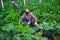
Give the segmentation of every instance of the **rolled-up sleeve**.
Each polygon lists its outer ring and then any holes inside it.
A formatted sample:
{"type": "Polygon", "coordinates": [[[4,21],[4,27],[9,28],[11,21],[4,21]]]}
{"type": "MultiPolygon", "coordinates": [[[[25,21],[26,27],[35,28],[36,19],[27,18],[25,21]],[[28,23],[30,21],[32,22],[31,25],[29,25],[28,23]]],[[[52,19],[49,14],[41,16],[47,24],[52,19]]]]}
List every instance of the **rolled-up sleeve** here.
{"type": "Polygon", "coordinates": [[[31,13],[32,17],[35,18],[35,22],[37,22],[37,18],[31,13]]]}

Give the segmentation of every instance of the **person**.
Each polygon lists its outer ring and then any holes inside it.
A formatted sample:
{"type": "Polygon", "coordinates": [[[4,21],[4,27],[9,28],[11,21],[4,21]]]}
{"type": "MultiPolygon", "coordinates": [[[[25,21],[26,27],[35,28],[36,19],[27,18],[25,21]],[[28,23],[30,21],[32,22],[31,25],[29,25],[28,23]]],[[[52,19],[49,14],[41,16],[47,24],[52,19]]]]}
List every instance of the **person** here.
{"type": "Polygon", "coordinates": [[[37,24],[37,19],[32,13],[32,11],[31,13],[29,9],[26,9],[25,12],[21,17],[19,21],[19,23],[22,22],[28,22],[26,23],[30,26],[32,26],[33,22],[36,26],[37,24]]]}
{"type": "Polygon", "coordinates": [[[20,11],[20,9],[18,5],[13,1],[12,2],[12,6],[15,10],[20,11]]]}

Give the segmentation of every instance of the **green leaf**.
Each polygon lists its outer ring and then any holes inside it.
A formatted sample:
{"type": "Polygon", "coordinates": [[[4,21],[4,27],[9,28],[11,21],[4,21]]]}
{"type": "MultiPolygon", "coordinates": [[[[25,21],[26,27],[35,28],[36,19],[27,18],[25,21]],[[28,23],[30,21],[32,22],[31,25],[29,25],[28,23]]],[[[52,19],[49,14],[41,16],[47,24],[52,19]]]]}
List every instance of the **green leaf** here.
{"type": "Polygon", "coordinates": [[[9,31],[14,30],[15,27],[13,23],[10,23],[2,27],[2,30],[9,32],[9,31]]]}

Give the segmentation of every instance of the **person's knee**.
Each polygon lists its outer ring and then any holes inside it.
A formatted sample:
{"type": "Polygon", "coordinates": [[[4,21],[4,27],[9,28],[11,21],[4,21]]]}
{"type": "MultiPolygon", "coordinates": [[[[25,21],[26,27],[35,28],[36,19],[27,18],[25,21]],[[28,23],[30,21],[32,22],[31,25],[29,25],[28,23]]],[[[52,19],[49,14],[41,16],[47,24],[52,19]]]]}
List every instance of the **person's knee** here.
{"type": "Polygon", "coordinates": [[[29,20],[28,23],[28,25],[31,25],[32,24],[32,20],[29,20]]]}

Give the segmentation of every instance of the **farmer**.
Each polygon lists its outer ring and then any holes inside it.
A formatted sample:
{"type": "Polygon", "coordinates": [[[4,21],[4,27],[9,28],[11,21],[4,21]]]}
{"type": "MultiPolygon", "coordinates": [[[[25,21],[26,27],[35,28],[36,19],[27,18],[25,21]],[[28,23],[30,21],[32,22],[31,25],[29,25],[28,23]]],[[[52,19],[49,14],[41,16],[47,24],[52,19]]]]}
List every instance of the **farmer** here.
{"type": "Polygon", "coordinates": [[[37,18],[31,13],[29,9],[26,9],[25,12],[21,17],[20,21],[18,22],[23,22],[21,21],[26,22],[27,22],[29,26],[32,26],[33,22],[36,26],[37,24],[37,18]]]}
{"type": "Polygon", "coordinates": [[[18,5],[13,1],[12,0],[12,5],[15,10],[20,11],[20,9],[18,5]]]}

